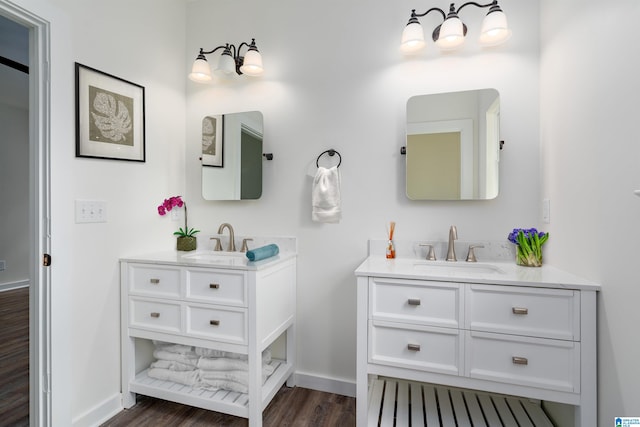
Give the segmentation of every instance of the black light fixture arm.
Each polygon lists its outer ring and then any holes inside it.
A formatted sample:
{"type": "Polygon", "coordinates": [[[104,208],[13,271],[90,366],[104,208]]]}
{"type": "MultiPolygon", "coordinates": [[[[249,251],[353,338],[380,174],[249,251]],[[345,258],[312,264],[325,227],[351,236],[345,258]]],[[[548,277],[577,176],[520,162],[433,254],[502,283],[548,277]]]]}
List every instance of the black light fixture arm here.
{"type": "Polygon", "coordinates": [[[500,10],[498,4],[498,0],[494,0],[490,3],[486,4],[480,4],[476,2],[467,2],[463,4],[456,10],[454,2],[450,4],[449,12],[447,15],[442,9],[435,7],[431,8],[423,13],[416,13],[416,9],[412,9],[411,18],[423,17],[433,11],[439,12],[442,16],[443,20],[450,16],[456,16],[465,6],[473,5],[480,8],[493,7],[498,8],[495,10],[500,10]]]}
{"type": "Polygon", "coordinates": [[[218,50],[221,49],[223,49],[229,46],[228,44],[226,45],[222,45],[217,47],[212,50],[208,51],[204,51],[201,47],[199,53],[198,57],[214,53],[218,50]]]}
{"type": "MultiPolygon", "coordinates": [[[[473,5],[479,8],[484,8],[494,6],[498,7],[498,2],[499,1],[495,0],[490,3],[483,5],[476,2],[468,2],[461,5],[455,12],[456,14],[460,12],[461,9],[469,5],[473,5]]],[[[454,9],[454,3],[451,3],[450,10],[453,11],[454,9]]]]}
{"type": "Polygon", "coordinates": [[[446,17],[445,13],[442,9],[435,7],[433,7],[423,13],[416,13],[416,9],[412,9],[411,18],[423,17],[430,13],[430,12],[435,11],[439,12],[442,15],[443,21],[446,17]]]}

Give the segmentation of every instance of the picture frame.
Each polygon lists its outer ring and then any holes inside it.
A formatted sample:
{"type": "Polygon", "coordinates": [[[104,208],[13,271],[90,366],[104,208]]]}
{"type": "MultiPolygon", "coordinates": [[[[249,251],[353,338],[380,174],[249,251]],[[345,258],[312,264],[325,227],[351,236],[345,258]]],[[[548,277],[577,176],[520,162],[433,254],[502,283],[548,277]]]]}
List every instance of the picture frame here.
{"type": "Polygon", "coordinates": [[[202,165],[222,168],[224,165],[223,159],[224,143],[224,115],[212,115],[203,117],[202,124],[202,165]]]}
{"type": "Polygon", "coordinates": [[[76,62],[75,67],[76,95],[76,157],[145,162],[146,158],[145,141],[145,87],[76,62]]]}

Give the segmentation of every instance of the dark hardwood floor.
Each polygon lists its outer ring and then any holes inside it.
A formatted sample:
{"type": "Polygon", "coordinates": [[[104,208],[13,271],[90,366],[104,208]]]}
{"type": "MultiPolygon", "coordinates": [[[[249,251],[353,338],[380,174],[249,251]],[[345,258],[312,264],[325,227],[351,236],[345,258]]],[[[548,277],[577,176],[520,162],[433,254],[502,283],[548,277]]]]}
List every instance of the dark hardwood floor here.
{"type": "Polygon", "coordinates": [[[0,292],[0,426],[29,426],[29,288],[21,288],[14,290],[0,292]]]}
{"type": "MultiPolygon", "coordinates": [[[[355,399],[343,396],[297,387],[292,388],[282,387],[263,413],[263,427],[348,427],[355,426],[355,399]]],[[[249,423],[246,419],[205,410],[144,396],[138,396],[137,403],[134,407],[123,411],[105,423],[102,427],[123,427],[127,426],[146,427],[173,426],[177,427],[202,426],[247,427],[249,423]]]]}

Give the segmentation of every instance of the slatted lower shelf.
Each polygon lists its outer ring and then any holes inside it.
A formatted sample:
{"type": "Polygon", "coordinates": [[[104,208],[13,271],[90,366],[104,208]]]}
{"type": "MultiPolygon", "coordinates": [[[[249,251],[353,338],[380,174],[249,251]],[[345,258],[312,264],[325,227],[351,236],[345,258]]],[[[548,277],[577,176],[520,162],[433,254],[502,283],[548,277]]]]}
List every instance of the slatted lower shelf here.
{"type": "Polygon", "coordinates": [[[428,384],[380,378],[373,381],[369,389],[368,425],[384,427],[414,427],[421,426],[460,427],[464,426],[487,427],[554,427],[540,405],[523,398],[447,387],[428,384]]]}
{"type": "MultiPolygon", "coordinates": [[[[222,390],[211,390],[199,389],[169,381],[156,379],[148,376],[145,370],[136,375],[135,379],[130,382],[130,391],[136,393],[215,411],[241,417],[248,418],[249,414],[248,406],[249,398],[248,394],[222,390]]],[[[273,359],[270,363],[275,369],[266,381],[262,389],[263,409],[267,405],[276,392],[293,372],[293,366],[282,361],[273,359]]]]}

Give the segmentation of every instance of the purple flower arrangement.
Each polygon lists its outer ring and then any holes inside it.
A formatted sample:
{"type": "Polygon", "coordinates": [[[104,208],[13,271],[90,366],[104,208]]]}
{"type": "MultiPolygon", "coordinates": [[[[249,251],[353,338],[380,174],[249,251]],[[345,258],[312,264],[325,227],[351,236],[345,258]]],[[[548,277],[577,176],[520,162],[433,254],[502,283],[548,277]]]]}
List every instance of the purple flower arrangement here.
{"type": "Polygon", "coordinates": [[[542,266],[542,245],[549,239],[549,233],[540,232],[534,228],[527,229],[515,228],[508,236],[508,240],[516,245],[516,261],[518,265],[531,266],[542,266]]]}

